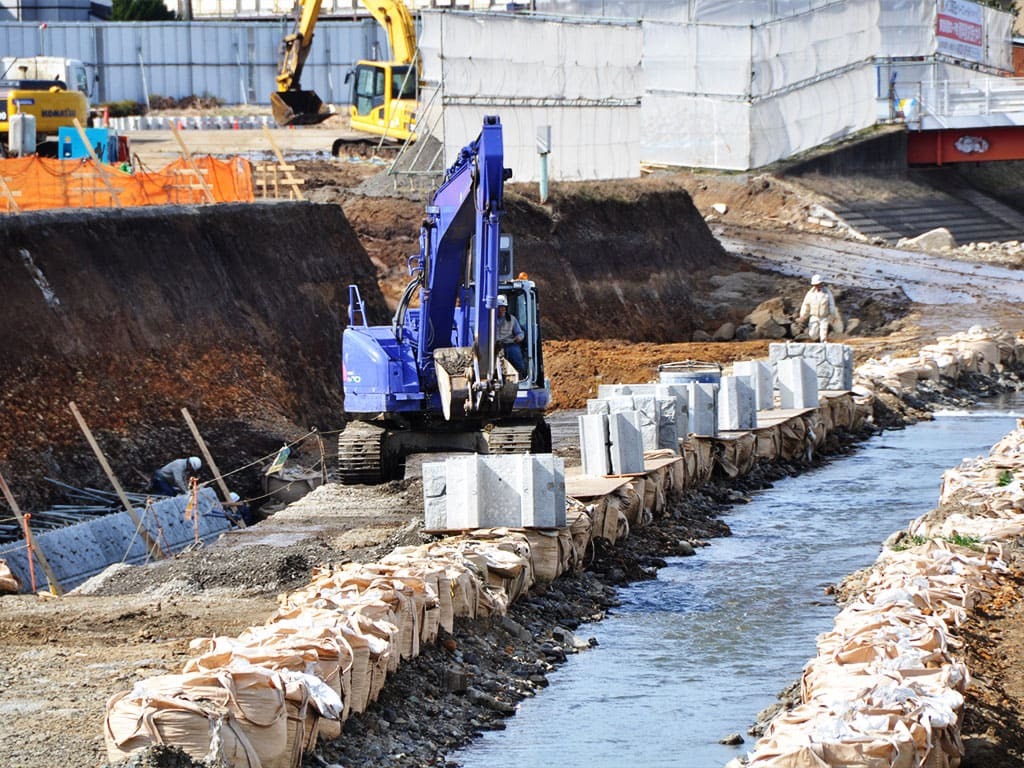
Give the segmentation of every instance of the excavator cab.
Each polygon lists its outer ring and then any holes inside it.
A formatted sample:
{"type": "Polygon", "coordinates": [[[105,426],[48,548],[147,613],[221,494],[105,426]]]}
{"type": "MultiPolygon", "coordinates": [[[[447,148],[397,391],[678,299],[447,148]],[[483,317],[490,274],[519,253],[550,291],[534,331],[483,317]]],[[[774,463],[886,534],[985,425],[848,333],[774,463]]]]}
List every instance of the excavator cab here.
{"type": "Polygon", "coordinates": [[[352,80],[350,116],[350,127],[401,141],[414,137],[418,80],[418,73],[414,65],[375,61],[361,61],[346,75],[346,81],[352,80]]]}

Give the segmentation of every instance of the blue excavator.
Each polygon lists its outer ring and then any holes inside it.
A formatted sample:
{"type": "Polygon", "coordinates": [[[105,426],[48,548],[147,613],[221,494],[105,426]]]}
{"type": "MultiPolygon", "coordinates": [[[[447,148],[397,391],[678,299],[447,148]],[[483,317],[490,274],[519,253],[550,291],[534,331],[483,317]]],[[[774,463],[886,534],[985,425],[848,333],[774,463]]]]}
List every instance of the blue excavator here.
{"type": "Polygon", "coordinates": [[[498,116],[485,116],[480,136],[464,148],[429,201],[420,234],[420,251],[408,260],[410,279],[389,326],[369,326],[357,286],[349,286],[348,326],[343,334],[342,373],[347,423],[338,440],[338,475],[344,484],[375,484],[402,477],[407,455],[428,452],[541,453],[551,450],[551,434],[543,415],[551,394],[544,376],[536,285],[524,273],[514,276],[512,237],[501,232],[504,183],[512,174],[504,165],[502,127],[498,116]],[[522,361],[517,370],[496,337],[499,304],[505,305],[523,330],[522,361]]]}

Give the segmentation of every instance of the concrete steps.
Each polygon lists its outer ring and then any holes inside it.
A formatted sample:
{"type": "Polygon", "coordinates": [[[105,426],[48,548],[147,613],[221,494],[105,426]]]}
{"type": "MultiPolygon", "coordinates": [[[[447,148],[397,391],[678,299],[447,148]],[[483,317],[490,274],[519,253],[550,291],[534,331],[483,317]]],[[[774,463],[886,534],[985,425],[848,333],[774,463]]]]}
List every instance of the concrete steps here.
{"type": "Polygon", "coordinates": [[[903,237],[914,237],[935,228],[944,227],[950,231],[958,243],[1024,240],[1024,213],[1008,204],[997,200],[982,192],[965,186],[953,170],[947,169],[911,170],[909,179],[934,193],[902,200],[876,201],[847,198],[838,198],[833,210],[856,230],[869,237],[879,237],[893,242],[903,237]]]}

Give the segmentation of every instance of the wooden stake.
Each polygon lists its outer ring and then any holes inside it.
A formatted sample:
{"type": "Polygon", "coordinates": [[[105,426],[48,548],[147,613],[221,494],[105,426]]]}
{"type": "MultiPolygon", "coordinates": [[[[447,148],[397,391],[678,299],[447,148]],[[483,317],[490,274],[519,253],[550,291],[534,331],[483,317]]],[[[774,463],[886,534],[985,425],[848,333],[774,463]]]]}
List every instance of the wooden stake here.
{"type": "Polygon", "coordinates": [[[89,139],[78,118],[73,118],[74,125],[87,151],[95,166],[95,169],[104,185],[109,193],[114,203],[118,208],[122,207],[118,196],[121,192],[115,189],[111,183],[103,166],[92,147],[89,139]]]}
{"type": "MultiPolygon", "coordinates": [[[[209,451],[207,446],[198,429],[187,408],[183,407],[181,412],[187,423],[206,461],[214,475],[214,479],[221,491],[224,502],[231,503],[230,493],[222,476],[209,451]]],[[[246,527],[244,521],[239,517],[238,523],[242,529],[246,527]]]]}
{"type": "Polygon", "coordinates": [[[299,187],[301,180],[294,178],[289,167],[286,163],[283,155],[276,143],[271,132],[268,127],[264,123],[263,130],[279,163],[284,169],[285,176],[291,186],[291,190],[297,199],[301,201],[306,200],[299,187]]]}
{"type": "Polygon", "coordinates": [[[207,203],[215,203],[216,201],[211,189],[203,176],[195,165],[192,155],[181,136],[176,125],[172,123],[171,128],[173,135],[180,147],[183,157],[191,170],[197,177],[204,193],[207,203]]]}
{"type": "Polygon", "coordinates": [[[136,511],[130,502],[91,431],[74,402],[69,402],[69,408],[85,436],[114,489],[150,551],[151,555],[154,559],[163,559],[163,553],[156,542],[150,537],[147,530],[143,527],[136,511]]]}
{"type": "Polygon", "coordinates": [[[64,590],[60,585],[43,552],[36,542],[32,533],[4,477],[0,473],[0,488],[8,504],[14,513],[19,523],[25,531],[27,541],[30,546],[29,558],[34,551],[46,576],[51,589],[57,596],[64,595],[64,590]]]}

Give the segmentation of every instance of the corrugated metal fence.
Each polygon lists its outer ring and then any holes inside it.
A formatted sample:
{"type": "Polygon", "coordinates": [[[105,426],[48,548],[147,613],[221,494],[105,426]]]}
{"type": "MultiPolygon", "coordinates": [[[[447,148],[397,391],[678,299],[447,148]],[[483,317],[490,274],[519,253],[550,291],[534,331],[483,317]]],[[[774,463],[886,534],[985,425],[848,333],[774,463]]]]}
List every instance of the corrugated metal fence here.
{"type": "MultiPolygon", "coordinates": [[[[0,54],[7,56],[32,56],[42,54],[79,59],[87,64],[94,79],[91,100],[95,103],[128,100],[143,102],[155,95],[178,98],[211,95],[229,104],[267,104],[276,80],[278,48],[283,35],[291,31],[291,20],[267,22],[59,23],[49,23],[44,30],[36,23],[0,23],[0,54]]],[[[373,57],[375,44],[385,57],[389,48],[378,24],[371,19],[364,21],[321,21],[316,28],[316,38],[302,76],[302,87],[316,91],[326,103],[348,103],[348,87],[344,82],[345,75],[358,59],[373,57]]]]}

